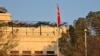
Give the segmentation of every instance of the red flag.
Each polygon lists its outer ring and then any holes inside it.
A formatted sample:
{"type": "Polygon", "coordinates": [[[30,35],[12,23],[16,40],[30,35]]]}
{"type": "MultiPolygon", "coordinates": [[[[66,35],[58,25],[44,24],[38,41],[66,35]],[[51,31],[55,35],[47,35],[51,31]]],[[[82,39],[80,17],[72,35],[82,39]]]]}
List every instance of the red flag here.
{"type": "Polygon", "coordinates": [[[61,22],[60,15],[60,10],[58,4],[57,5],[57,26],[59,26],[61,22]]]}

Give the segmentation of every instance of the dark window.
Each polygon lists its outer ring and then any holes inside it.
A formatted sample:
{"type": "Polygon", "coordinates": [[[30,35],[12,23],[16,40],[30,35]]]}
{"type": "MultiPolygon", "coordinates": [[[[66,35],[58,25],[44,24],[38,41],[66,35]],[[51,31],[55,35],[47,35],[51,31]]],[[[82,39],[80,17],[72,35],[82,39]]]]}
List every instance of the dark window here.
{"type": "Polygon", "coordinates": [[[47,51],[47,54],[54,54],[54,51],[47,51]]]}
{"type": "Polygon", "coordinates": [[[23,54],[31,54],[31,51],[23,51],[23,54]]]}
{"type": "Polygon", "coordinates": [[[44,56],[58,56],[55,54],[50,54],[48,55],[48,54],[44,56]]]}
{"type": "Polygon", "coordinates": [[[18,55],[9,55],[12,56],[20,56],[18,55]]]}
{"type": "Polygon", "coordinates": [[[35,56],[44,56],[46,55],[43,55],[43,51],[35,51],[35,56]]]}
{"type": "Polygon", "coordinates": [[[32,56],[31,51],[23,51],[22,56],[31,56],[31,54],[32,56]]]}
{"type": "Polygon", "coordinates": [[[33,56],[31,55],[21,55],[24,56],[33,56]]]}
{"type": "Polygon", "coordinates": [[[19,51],[10,51],[10,56],[19,56],[19,51]]]}
{"type": "Polygon", "coordinates": [[[10,51],[10,54],[19,54],[19,51],[10,51]]]}
{"type": "Polygon", "coordinates": [[[34,55],[37,56],[47,56],[45,55],[34,55]]]}
{"type": "Polygon", "coordinates": [[[43,54],[43,51],[35,51],[35,54],[43,54]]]}
{"type": "Polygon", "coordinates": [[[12,56],[20,56],[18,55],[9,55],[12,56]]]}

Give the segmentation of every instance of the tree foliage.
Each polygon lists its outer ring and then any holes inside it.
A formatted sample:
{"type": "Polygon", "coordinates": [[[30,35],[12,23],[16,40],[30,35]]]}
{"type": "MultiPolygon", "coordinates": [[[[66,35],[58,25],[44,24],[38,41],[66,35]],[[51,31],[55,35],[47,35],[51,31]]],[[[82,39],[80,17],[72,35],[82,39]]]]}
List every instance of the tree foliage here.
{"type": "Polygon", "coordinates": [[[78,19],[74,21],[74,25],[72,26],[71,24],[69,27],[69,31],[68,29],[67,33],[61,35],[63,36],[60,38],[60,43],[59,44],[63,43],[61,42],[65,43],[60,46],[62,52],[60,52],[64,54],[64,56],[85,56],[85,33],[84,29],[87,29],[86,35],[87,33],[86,37],[87,35],[87,51],[88,49],[87,55],[90,56],[100,56],[99,51],[100,53],[100,46],[99,41],[100,43],[100,37],[99,39],[100,35],[100,11],[96,11],[98,12],[93,12],[87,13],[89,14],[85,17],[87,18],[78,18],[78,19]],[[95,34],[93,35],[90,33],[94,33],[95,31],[95,34]],[[65,39],[68,40],[70,41],[65,41],[65,39]]]}
{"type": "Polygon", "coordinates": [[[70,46],[70,38],[69,38],[67,33],[62,33],[62,36],[59,40],[59,45],[61,54],[63,54],[65,56],[73,56],[72,52],[73,54],[73,48],[71,44],[70,46]]]}
{"type": "Polygon", "coordinates": [[[68,30],[71,40],[70,41],[72,46],[75,46],[76,40],[75,30],[73,26],[71,24],[69,27],[69,32],[68,30]]]}
{"type": "Polygon", "coordinates": [[[62,34],[61,40],[60,38],[60,43],[63,43],[63,45],[61,45],[61,50],[64,51],[65,54],[65,51],[64,50],[66,50],[66,54],[64,55],[67,56],[84,56],[84,30],[86,27],[86,23],[85,25],[86,22],[84,18],[79,18],[78,21],[77,19],[73,27],[71,24],[69,27],[69,30],[66,32],[68,33],[62,34]],[[65,41],[65,39],[66,39],[66,40],[65,41]],[[76,53],[77,53],[77,54],[76,55],[76,53]],[[64,48],[64,49],[63,49],[63,48],[64,48]]]}
{"type": "Polygon", "coordinates": [[[100,11],[96,11],[98,12],[92,12],[88,13],[87,18],[86,16],[88,23],[89,23],[92,30],[98,35],[100,35],[100,11]]]}

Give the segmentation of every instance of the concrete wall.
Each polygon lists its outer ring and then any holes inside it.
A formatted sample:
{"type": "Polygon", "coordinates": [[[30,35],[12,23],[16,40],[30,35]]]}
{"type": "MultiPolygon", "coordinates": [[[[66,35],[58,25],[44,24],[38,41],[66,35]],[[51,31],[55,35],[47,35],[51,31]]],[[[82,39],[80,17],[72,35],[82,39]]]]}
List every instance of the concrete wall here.
{"type": "MultiPolygon", "coordinates": [[[[9,48],[9,49],[8,54],[11,54],[9,52],[12,51],[19,51],[20,53],[20,54],[24,51],[30,51],[34,54],[35,51],[43,51],[44,53],[44,54],[48,51],[55,51],[53,52],[57,53],[57,41],[59,37],[60,37],[62,32],[66,32],[67,28],[68,27],[62,27],[59,29],[59,33],[58,30],[58,28],[56,27],[43,26],[42,25],[41,30],[42,35],[40,35],[40,27],[37,28],[33,27],[26,27],[28,28],[22,27],[13,27],[13,31],[19,30],[15,33],[13,34],[16,36],[12,36],[9,38],[15,38],[13,39],[12,40],[13,43],[15,41],[18,45],[17,46],[13,48],[9,48]]],[[[8,32],[12,31],[12,27],[7,27],[8,30],[6,31],[10,31],[8,32]]]]}
{"type": "Polygon", "coordinates": [[[0,21],[4,21],[2,20],[6,21],[10,21],[11,19],[11,15],[8,13],[0,13],[0,21]]]}

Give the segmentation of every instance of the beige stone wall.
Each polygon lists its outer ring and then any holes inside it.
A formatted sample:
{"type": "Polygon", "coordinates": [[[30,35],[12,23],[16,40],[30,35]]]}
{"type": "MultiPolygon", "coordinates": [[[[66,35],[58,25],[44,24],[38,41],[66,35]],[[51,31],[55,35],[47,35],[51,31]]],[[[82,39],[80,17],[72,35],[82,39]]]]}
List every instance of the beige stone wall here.
{"type": "MultiPolygon", "coordinates": [[[[14,33],[14,36],[9,37],[11,38],[15,38],[11,41],[17,41],[17,44],[19,44],[15,47],[11,49],[10,48],[8,52],[9,55],[10,53],[9,52],[12,51],[19,51],[21,55],[22,51],[30,51],[34,54],[35,51],[44,51],[42,52],[46,53],[46,51],[54,51],[56,54],[57,52],[56,53],[57,49],[57,41],[59,37],[60,37],[62,32],[66,32],[67,28],[68,27],[62,27],[59,29],[59,33],[58,30],[58,28],[56,27],[43,26],[42,25],[41,30],[42,35],[40,35],[40,27],[37,28],[33,27],[26,27],[28,28],[22,27],[13,27],[13,31],[15,31],[18,30],[16,33],[12,32],[14,33]]],[[[6,31],[9,31],[7,34],[11,33],[9,32],[12,31],[12,27],[7,27],[8,30],[6,31]]]]}
{"type": "Polygon", "coordinates": [[[3,20],[8,22],[9,21],[11,20],[11,15],[8,13],[0,13],[0,21],[4,21],[3,20]]]}

